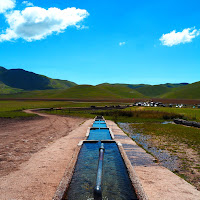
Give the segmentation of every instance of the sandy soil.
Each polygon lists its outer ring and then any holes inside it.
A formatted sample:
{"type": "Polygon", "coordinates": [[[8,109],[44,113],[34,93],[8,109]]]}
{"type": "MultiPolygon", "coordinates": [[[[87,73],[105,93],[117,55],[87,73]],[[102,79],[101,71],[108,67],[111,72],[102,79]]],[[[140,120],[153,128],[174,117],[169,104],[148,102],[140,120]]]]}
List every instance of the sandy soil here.
{"type": "MultiPolygon", "coordinates": [[[[17,170],[19,165],[30,158],[32,154],[37,152],[59,138],[63,137],[69,134],[69,132],[78,127],[84,120],[80,118],[63,117],[52,115],[40,114],[41,117],[32,120],[0,119],[0,136],[1,140],[0,145],[0,153],[1,151],[0,160],[0,176],[6,175],[15,170],[17,170]]],[[[31,112],[30,110],[26,112],[31,112]]]]}
{"type": "Polygon", "coordinates": [[[0,145],[0,200],[24,200],[28,199],[41,200],[47,200],[52,198],[61,179],[68,165],[73,157],[73,153],[77,147],[78,142],[84,138],[88,127],[91,123],[91,119],[84,122],[84,119],[79,118],[63,117],[53,115],[41,114],[41,117],[33,120],[0,120],[0,136],[1,140],[0,145]]]}

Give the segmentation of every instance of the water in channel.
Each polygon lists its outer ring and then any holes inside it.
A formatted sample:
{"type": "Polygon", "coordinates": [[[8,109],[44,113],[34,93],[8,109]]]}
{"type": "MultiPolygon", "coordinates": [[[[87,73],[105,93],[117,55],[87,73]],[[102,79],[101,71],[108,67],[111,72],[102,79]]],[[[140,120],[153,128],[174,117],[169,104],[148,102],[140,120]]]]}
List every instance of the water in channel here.
{"type": "Polygon", "coordinates": [[[106,129],[96,128],[98,129],[91,129],[89,135],[88,139],[86,140],[110,140],[112,139],[110,133],[109,129],[108,128],[106,129]]]}
{"type": "Polygon", "coordinates": [[[108,127],[106,125],[106,123],[102,123],[94,122],[92,127],[104,128],[108,127]]]}
{"type": "MultiPolygon", "coordinates": [[[[126,169],[125,165],[118,148],[115,143],[104,143],[105,152],[104,155],[103,168],[102,191],[102,195],[104,200],[132,200],[137,199],[135,192],[133,188],[126,169]]],[[[97,143],[84,143],[81,148],[73,177],[67,193],[67,196],[65,200],[93,200],[93,190],[95,186],[98,161],[100,143],[96,142],[97,143]]]]}

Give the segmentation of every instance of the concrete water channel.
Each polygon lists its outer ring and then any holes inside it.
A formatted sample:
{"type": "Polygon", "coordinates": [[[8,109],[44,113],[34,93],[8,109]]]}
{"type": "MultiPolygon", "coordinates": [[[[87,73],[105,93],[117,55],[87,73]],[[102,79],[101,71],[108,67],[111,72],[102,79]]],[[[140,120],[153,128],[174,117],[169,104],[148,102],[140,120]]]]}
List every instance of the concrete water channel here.
{"type": "MultiPolygon", "coordinates": [[[[179,177],[166,168],[157,163],[154,162],[155,158],[140,147],[117,126],[113,121],[97,118],[94,120],[88,120],[90,121],[85,128],[84,133],[86,133],[86,137],[81,137],[79,144],[74,148],[72,158],[70,162],[66,163],[66,170],[52,200],[71,200],[75,199],[86,200],[100,199],[117,200],[130,199],[155,200],[166,199],[199,200],[200,193],[196,188],[179,177]],[[85,130],[88,126],[88,131],[85,130]]],[[[75,133],[74,137],[78,141],[78,137],[75,133]]]]}
{"type": "Polygon", "coordinates": [[[97,116],[94,120],[91,128],[89,128],[87,135],[86,133],[87,139],[80,143],[81,147],[72,177],[69,185],[68,185],[64,194],[60,199],[65,200],[103,200],[101,199],[110,200],[131,200],[142,199],[141,189],[134,182],[130,177],[130,172],[129,172],[119,147],[120,143],[118,143],[114,140],[114,136],[110,128],[108,128],[105,120],[102,116],[97,116]]]}

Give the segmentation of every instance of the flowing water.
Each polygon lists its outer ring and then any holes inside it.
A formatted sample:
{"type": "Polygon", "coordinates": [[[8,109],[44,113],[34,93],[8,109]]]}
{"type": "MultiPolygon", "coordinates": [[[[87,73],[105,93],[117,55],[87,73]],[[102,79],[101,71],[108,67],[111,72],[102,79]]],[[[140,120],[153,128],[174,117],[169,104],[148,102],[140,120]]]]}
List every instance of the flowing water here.
{"type": "MultiPolygon", "coordinates": [[[[118,148],[115,143],[104,143],[105,152],[104,155],[103,168],[102,191],[102,195],[104,200],[130,200],[137,199],[136,195],[128,175],[127,170],[118,148]]],[[[93,190],[95,186],[98,161],[100,143],[96,142],[97,143],[84,143],[80,151],[77,163],[67,195],[66,199],[71,200],[93,200],[93,190]]]]}
{"type": "Polygon", "coordinates": [[[92,127],[105,128],[107,127],[106,123],[104,122],[105,123],[94,122],[92,127]]]}
{"type": "Polygon", "coordinates": [[[103,129],[100,128],[96,129],[91,129],[89,135],[88,139],[86,140],[110,140],[112,139],[110,133],[109,129],[107,128],[108,129],[103,129]]]}

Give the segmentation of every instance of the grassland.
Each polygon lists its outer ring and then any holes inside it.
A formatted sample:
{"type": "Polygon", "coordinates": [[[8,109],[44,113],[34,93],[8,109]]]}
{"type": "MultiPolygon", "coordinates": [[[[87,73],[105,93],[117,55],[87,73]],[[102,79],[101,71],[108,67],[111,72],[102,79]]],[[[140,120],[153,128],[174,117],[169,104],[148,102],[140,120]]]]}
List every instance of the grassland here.
{"type": "Polygon", "coordinates": [[[191,183],[199,189],[200,189],[199,178],[200,180],[200,129],[196,128],[173,124],[148,123],[143,123],[141,124],[131,124],[131,127],[135,132],[144,134],[145,135],[152,136],[148,140],[152,147],[156,147],[159,149],[166,150],[173,155],[178,157],[179,169],[174,172],[186,180],[191,183]]]}
{"type": "Polygon", "coordinates": [[[25,91],[20,93],[7,95],[0,95],[0,98],[42,98],[46,99],[53,98],[61,98],[82,99],[94,100],[99,99],[105,100],[108,99],[113,99],[130,98],[134,97],[135,98],[144,98],[145,96],[134,90],[123,86],[115,87],[117,86],[108,86],[100,85],[102,86],[83,85],[80,85],[65,89],[54,90],[53,89],[49,90],[45,90],[25,91]]]}
{"type": "Polygon", "coordinates": [[[23,90],[15,88],[10,87],[6,85],[0,81],[0,94],[4,94],[4,95],[6,94],[10,94],[22,92],[23,90]]]}
{"type": "Polygon", "coordinates": [[[200,82],[196,82],[196,83],[189,84],[178,88],[174,88],[169,92],[161,95],[160,97],[163,98],[180,99],[200,99],[200,82]]]}
{"type": "Polygon", "coordinates": [[[105,85],[107,84],[103,84],[101,85],[97,85],[96,88],[100,88],[108,91],[119,96],[121,98],[143,98],[147,95],[144,95],[137,91],[131,88],[126,85],[115,84],[113,85],[109,84],[105,85]]]}
{"type": "Polygon", "coordinates": [[[112,120],[116,122],[159,122],[172,120],[175,118],[186,118],[185,116],[177,113],[159,111],[155,111],[151,110],[148,111],[135,109],[134,111],[131,107],[122,110],[118,109],[106,110],[97,110],[93,109],[89,110],[81,110],[75,111],[70,109],[62,110],[50,110],[45,112],[52,114],[65,115],[73,116],[88,117],[93,118],[97,115],[102,115],[108,120],[112,120]]]}
{"type": "Polygon", "coordinates": [[[156,111],[160,112],[173,113],[178,114],[184,116],[185,119],[190,120],[196,121],[200,121],[200,109],[198,108],[176,108],[172,107],[174,108],[166,107],[135,107],[131,108],[131,110],[135,110],[152,111],[156,111]]]}
{"type": "Polygon", "coordinates": [[[35,115],[29,114],[22,112],[22,110],[33,108],[51,107],[57,106],[55,107],[61,106],[67,104],[64,102],[49,102],[31,101],[0,101],[0,117],[9,118],[24,117],[28,117],[33,116],[35,115]]]}
{"type": "MultiPolygon", "coordinates": [[[[0,117],[7,118],[25,117],[29,117],[34,116],[36,115],[29,114],[22,112],[22,111],[26,109],[43,108],[50,108],[71,107],[90,107],[91,105],[98,106],[103,106],[107,105],[107,103],[89,102],[82,102],[84,103],[79,102],[61,101],[31,101],[25,100],[27,101],[0,101],[0,117]]],[[[118,103],[111,103],[111,105],[115,105],[118,103]]],[[[70,112],[71,114],[70,109],[65,112],[70,112]]],[[[58,112],[58,110],[56,114],[60,114],[58,112]]]]}
{"type": "Polygon", "coordinates": [[[134,110],[130,109],[132,108],[128,108],[124,110],[102,111],[95,112],[95,114],[97,114],[105,116],[106,118],[114,120],[116,122],[156,122],[160,122],[164,120],[171,120],[175,118],[184,118],[184,116],[179,114],[164,112],[160,111],[156,111],[134,110]]]}
{"type": "Polygon", "coordinates": [[[56,89],[65,89],[76,85],[75,83],[68,81],[64,80],[52,79],[47,77],[43,75],[36,74],[32,72],[26,71],[22,69],[11,69],[9,70],[5,68],[1,67],[0,68],[0,81],[6,86],[3,93],[2,93],[0,89],[0,94],[6,94],[4,93],[7,92],[7,94],[12,93],[13,93],[11,89],[20,92],[20,88],[22,90],[29,90],[29,91],[33,90],[37,90],[56,89]]]}
{"type": "MultiPolygon", "coordinates": [[[[122,111],[123,110],[104,111],[106,110],[98,111],[94,110],[86,111],[73,111],[69,109],[61,111],[52,111],[51,110],[52,114],[71,115],[83,116],[88,117],[92,117],[92,118],[96,115],[103,115],[107,118],[115,121],[128,122],[138,122],[147,121],[151,122],[167,120],[171,120],[175,118],[181,118],[189,120],[200,121],[200,109],[186,108],[178,108],[156,107],[130,107],[122,111]]],[[[92,105],[98,106],[113,105],[118,105],[118,103],[84,102],[57,101],[37,101],[29,100],[31,101],[25,100],[27,101],[0,101],[0,117],[9,117],[11,118],[23,116],[31,116],[21,111],[25,109],[40,108],[63,107],[89,107],[92,105]]]]}
{"type": "Polygon", "coordinates": [[[167,93],[171,91],[171,88],[168,87],[164,85],[155,85],[153,86],[149,85],[147,86],[136,88],[137,91],[146,96],[153,97],[159,97],[159,96],[167,93]]]}
{"type": "MultiPolygon", "coordinates": [[[[144,98],[177,99],[191,99],[196,100],[200,99],[200,95],[199,91],[200,87],[200,82],[195,83],[193,84],[177,86],[161,85],[141,85],[135,86],[137,85],[119,84],[101,84],[96,86],[88,85],[76,85],[72,83],[69,83],[69,86],[67,85],[69,81],[64,81],[51,79],[47,79],[48,84],[43,84],[41,89],[37,89],[31,90],[33,89],[16,89],[4,84],[5,83],[0,83],[0,98],[41,98],[48,99],[52,98],[79,99],[95,100],[100,99],[104,100],[107,99],[129,99],[144,98]]],[[[40,88],[40,84],[39,84],[38,88],[40,88]]]]}
{"type": "MultiPolygon", "coordinates": [[[[200,129],[196,128],[193,128],[180,125],[173,124],[169,124],[149,123],[144,123],[142,124],[133,124],[131,125],[132,127],[137,129],[138,132],[145,134],[154,135],[160,137],[164,136],[166,140],[170,141],[171,142],[178,142],[186,144],[191,148],[197,151],[200,156],[200,129]]],[[[161,143],[161,148],[163,148],[163,146],[161,143]]]]}

